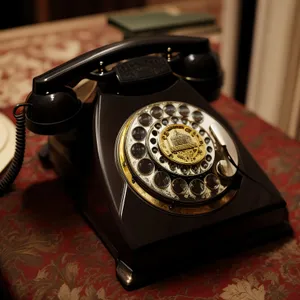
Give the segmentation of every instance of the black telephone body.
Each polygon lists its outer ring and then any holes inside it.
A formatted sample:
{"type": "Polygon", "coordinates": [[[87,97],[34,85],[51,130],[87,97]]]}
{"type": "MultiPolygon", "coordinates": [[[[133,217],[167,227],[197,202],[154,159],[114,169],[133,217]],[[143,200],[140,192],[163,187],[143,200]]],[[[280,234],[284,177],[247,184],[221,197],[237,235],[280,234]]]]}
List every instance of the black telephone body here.
{"type": "Polygon", "coordinates": [[[135,38],[109,45],[84,54],[33,79],[33,89],[26,101],[24,110],[27,128],[38,134],[49,135],[48,152],[49,162],[64,181],[78,208],[109,250],[116,262],[116,274],[123,287],[130,290],[168,274],[179,267],[201,262],[279,235],[290,231],[286,202],[240,141],[226,120],[211,107],[210,102],[218,98],[223,81],[223,73],[217,56],[210,48],[209,39],[203,38],[168,36],[160,36],[153,38],[135,38]],[[81,99],[76,88],[83,81],[88,92],[81,99]]]}

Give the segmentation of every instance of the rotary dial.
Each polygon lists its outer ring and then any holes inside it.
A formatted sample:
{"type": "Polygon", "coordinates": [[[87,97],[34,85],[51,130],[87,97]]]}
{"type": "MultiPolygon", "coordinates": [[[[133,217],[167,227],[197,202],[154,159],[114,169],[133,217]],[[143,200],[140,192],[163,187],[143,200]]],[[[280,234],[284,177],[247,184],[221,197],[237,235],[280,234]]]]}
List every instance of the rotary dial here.
{"type": "Polygon", "coordinates": [[[120,135],[124,135],[124,148],[118,151],[124,151],[127,163],[136,180],[147,189],[165,198],[187,204],[203,203],[213,198],[229,187],[231,178],[224,176],[220,176],[220,162],[225,160],[210,130],[210,124],[218,122],[201,109],[189,104],[180,102],[158,102],[145,107],[138,111],[126,122],[126,126],[121,129],[120,135]]]}

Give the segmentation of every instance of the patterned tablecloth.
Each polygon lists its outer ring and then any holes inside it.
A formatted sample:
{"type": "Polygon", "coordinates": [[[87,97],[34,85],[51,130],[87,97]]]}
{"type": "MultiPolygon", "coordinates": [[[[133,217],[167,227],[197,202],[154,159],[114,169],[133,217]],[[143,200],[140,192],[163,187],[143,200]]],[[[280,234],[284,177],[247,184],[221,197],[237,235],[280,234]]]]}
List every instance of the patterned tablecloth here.
{"type": "MultiPolygon", "coordinates": [[[[47,138],[28,133],[27,145],[24,166],[16,182],[15,190],[0,200],[0,268],[4,284],[14,297],[22,299],[99,300],[113,299],[176,300],[206,299],[217,300],[263,300],[300,299],[300,246],[299,242],[300,224],[300,143],[290,139],[281,132],[265,123],[245,109],[232,99],[223,96],[212,105],[226,117],[255,158],[271,178],[287,201],[290,214],[290,219],[296,237],[287,241],[276,242],[226,258],[218,260],[195,270],[183,273],[133,292],[126,292],[116,280],[114,260],[94,233],[74,210],[70,199],[66,193],[52,170],[43,170],[36,153],[47,138]]],[[[12,105],[22,100],[30,90],[32,77],[80,53],[96,47],[122,38],[120,33],[107,25],[104,17],[97,16],[83,19],[79,22],[68,21],[0,33],[0,110],[11,117],[12,105]]]]}

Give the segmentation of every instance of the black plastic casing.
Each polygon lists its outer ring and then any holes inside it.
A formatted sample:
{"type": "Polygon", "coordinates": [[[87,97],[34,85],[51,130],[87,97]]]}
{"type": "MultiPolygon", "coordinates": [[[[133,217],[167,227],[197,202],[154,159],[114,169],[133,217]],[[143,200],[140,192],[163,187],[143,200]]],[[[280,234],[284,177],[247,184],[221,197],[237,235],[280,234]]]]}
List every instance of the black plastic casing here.
{"type": "Polygon", "coordinates": [[[86,108],[86,115],[78,129],[73,145],[68,144],[68,153],[71,165],[64,159],[57,147],[58,140],[50,142],[51,158],[57,172],[71,184],[74,198],[83,214],[110,251],[116,261],[117,276],[125,289],[133,289],[157,279],[177,268],[191,264],[205,262],[210,258],[214,259],[222,254],[265,241],[291,231],[288,221],[288,214],[285,202],[274,186],[239,140],[227,122],[187,83],[182,80],[178,80],[167,89],[150,95],[136,96],[126,96],[110,95],[99,93],[94,103],[86,108]],[[121,127],[130,115],[147,104],[160,101],[183,101],[199,107],[218,120],[230,133],[239,150],[239,166],[252,177],[261,183],[266,189],[247,178],[243,178],[236,196],[228,205],[210,214],[192,217],[176,216],[154,208],[133,192],[125,183],[117,167],[114,154],[117,136],[121,127]],[[128,275],[132,280],[127,280],[128,275]]]}

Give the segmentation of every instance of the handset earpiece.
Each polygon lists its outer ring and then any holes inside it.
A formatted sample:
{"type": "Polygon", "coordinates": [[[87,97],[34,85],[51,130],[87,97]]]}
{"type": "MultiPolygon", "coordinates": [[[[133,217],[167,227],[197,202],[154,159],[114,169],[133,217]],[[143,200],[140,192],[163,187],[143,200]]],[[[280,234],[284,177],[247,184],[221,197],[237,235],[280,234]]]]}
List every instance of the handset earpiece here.
{"type": "Polygon", "coordinates": [[[71,88],[63,87],[54,92],[50,92],[43,94],[36,94],[34,90],[28,97],[26,103],[30,104],[26,110],[26,125],[29,130],[35,133],[43,135],[49,135],[58,134],[69,130],[74,127],[82,107],[82,103],[77,97],[75,92],[71,88]]]}
{"type": "Polygon", "coordinates": [[[174,67],[174,71],[176,75],[185,80],[199,92],[206,100],[211,101],[215,100],[219,97],[221,88],[223,83],[223,73],[218,55],[212,51],[208,51],[205,53],[201,53],[189,54],[185,56],[181,57],[174,67]]]}

